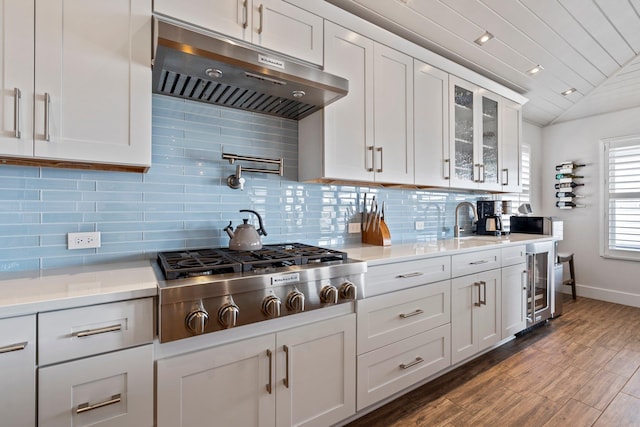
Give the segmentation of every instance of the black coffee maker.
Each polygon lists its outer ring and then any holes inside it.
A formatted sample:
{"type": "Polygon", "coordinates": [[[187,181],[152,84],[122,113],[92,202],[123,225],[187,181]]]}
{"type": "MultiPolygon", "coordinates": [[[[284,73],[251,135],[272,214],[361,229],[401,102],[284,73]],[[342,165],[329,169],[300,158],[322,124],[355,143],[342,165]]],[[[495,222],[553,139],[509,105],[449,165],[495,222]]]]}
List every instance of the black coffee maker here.
{"type": "Polygon", "coordinates": [[[477,207],[478,219],[476,229],[477,235],[493,235],[497,236],[502,234],[502,224],[501,220],[502,212],[502,201],[484,200],[477,200],[477,207]]]}

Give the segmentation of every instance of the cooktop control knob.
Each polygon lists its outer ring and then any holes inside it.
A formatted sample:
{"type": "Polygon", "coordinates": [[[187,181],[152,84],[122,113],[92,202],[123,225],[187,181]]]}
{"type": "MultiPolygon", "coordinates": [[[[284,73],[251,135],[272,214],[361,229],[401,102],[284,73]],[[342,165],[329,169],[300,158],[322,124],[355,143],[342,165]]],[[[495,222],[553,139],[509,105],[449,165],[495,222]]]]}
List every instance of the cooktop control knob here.
{"type": "Polygon", "coordinates": [[[209,320],[209,316],[207,312],[203,309],[197,309],[199,310],[194,310],[189,313],[186,318],[186,325],[187,329],[197,335],[203,334],[205,332],[205,328],[209,320]]]}
{"type": "Polygon", "coordinates": [[[221,306],[218,311],[218,320],[221,325],[225,328],[230,328],[236,326],[237,322],[237,318],[239,314],[239,308],[234,302],[230,302],[221,306]]]}
{"type": "Polygon", "coordinates": [[[265,297],[262,303],[262,310],[265,315],[270,318],[276,318],[280,316],[281,308],[281,300],[277,296],[273,295],[268,295],[270,296],[265,297]]]}
{"type": "Polygon", "coordinates": [[[350,299],[355,300],[357,297],[357,289],[356,285],[350,282],[346,281],[341,285],[340,290],[340,297],[344,299],[350,299]]]}
{"type": "Polygon", "coordinates": [[[338,290],[335,286],[331,285],[326,285],[321,289],[320,294],[320,298],[322,303],[329,303],[336,304],[338,301],[338,290]]]}
{"type": "Polygon", "coordinates": [[[299,312],[304,311],[305,305],[305,298],[304,294],[300,291],[295,289],[289,293],[287,297],[287,308],[292,311],[299,312]]]}

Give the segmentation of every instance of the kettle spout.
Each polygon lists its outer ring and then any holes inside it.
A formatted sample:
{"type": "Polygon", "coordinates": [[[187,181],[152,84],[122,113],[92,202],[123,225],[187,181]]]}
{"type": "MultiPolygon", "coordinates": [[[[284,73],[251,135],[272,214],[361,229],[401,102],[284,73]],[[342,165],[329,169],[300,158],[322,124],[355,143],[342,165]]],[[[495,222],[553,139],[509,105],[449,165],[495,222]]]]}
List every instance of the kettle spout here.
{"type": "Polygon", "coordinates": [[[225,231],[231,239],[235,236],[234,235],[232,224],[232,221],[230,221],[229,225],[224,228],[223,231],[225,231]]]}

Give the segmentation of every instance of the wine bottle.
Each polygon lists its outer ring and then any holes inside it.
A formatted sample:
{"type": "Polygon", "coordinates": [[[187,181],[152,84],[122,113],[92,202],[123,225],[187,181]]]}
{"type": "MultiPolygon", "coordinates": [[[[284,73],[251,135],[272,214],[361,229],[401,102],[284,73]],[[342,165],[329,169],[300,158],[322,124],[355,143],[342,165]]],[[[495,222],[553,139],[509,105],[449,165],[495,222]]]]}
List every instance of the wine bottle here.
{"type": "Polygon", "coordinates": [[[558,173],[560,174],[556,174],[556,179],[573,178],[571,179],[584,178],[584,176],[581,176],[570,173],[558,173]]]}
{"type": "Polygon", "coordinates": [[[585,205],[579,205],[573,202],[567,201],[558,201],[557,203],[556,201],[556,206],[562,208],[572,208],[585,207],[585,205]]]}
{"type": "Polygon", "coordinates": [[[573,169],[586,166],[585,164],[577,164],[573,162],[564,162],[559,165],[556,165],[555,168],[556,170],[569,169],[573,169]]]}
{"type": "Polygon", "coordinates": [[[585,196],[578,195],[572,192],[556,192],[556,198],[563,198],[567,197],[570,198],[580,198],[585,196]]]}
{"type": "Polygon", "coordinates": [[[555,189],[565,189],[574,188],[579,186],[583,186],[586,184],[582,183],[568,182],[570,183],[556,183],[555,185],[555,189]]]}

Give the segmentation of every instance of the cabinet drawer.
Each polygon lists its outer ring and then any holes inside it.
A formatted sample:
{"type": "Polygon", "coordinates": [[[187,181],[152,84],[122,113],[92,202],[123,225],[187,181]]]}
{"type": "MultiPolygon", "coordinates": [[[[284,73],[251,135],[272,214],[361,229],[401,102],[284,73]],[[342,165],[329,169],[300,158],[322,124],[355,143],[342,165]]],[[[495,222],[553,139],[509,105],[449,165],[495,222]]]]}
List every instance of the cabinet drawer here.
{"type": "Polygon", "coordinates": [[[36,315],[30,315],[0,320],[0,376],[3,385],[0,394],[0,425],[7,426],[35,426],[36,384],[36,315]]]}
{"type": "Polygon", "coordinates": [[[119,351],[47,367],[39,369],[38,415],[39,425],[48,427],[89,426],[137,427],[153,425],[153,344],[119,351]]]}
{"type": "Polygon", "coordinates": [[[457,277],[480,272],[501,267],[501,258],[500,249],[494,249],[455,255],[452,256],[452,277],[457,277]]]}
{"type": "Polygon", "coordinates": [[[446,324],[437,328],[362,355],[358,356],[357,395],[357,409],[360,410],[412,385],[450,366],[450,325],[446,324]]]}
{"type": "Polygon", "coordinates": [[[153,316],[153,298],[139,299],[39,314],[38,331],[38,345],[39,365],[45,365],[119,349],[150,342],[154,339],[153,316]]]}
{"type": "Polygon", "coordinates": [[[451,261],[449,256],[444,257],[428,258],[417,260],[379,265],[369,266],[366,274],[365,283],[365,297],[369,297],[438,281],[449,279],[451,270],[451,261]]]}
{"type": "Polygon", "coordinates": [[[524,263],[526,260],[526,245],[518,245],[516,246],[505,247],[501,249],[501,261],[503,267],[518,264],[524,263]]]}
{"type": "Polygon", "coordinates": [[[450,322],[450,281],[448,280],[357,301],[357,353],[361,354],[450,322]]]}

